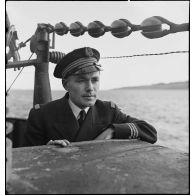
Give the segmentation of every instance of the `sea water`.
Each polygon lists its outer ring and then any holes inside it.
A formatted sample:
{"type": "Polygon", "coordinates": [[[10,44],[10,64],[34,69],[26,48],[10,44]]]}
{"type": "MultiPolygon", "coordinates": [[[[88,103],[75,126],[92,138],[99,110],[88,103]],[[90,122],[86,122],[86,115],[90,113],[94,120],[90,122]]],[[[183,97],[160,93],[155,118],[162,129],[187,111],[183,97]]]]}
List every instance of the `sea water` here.
{"type": "MultiPolygon", "coordinates": [[[[156,144],[179,150],[185,152],[189,152],[189,103],[188,90],[165,90],[137,89],[118,89],[116,90],[112,90],[100,91],[98,98],[102,100],[111,101],[117,104],[121,111],[131,116],[139,119],[144,120],[151,124],[156,128],[158,135],[158,140],[156,144]]],[[[6,100],[6,104],[9,110],[8,116],[20,118],[27,118],[29,113],[30,108],[33,106],[33,90],[12,90],[6,100]]],[[[52,96],[53,100],[63,97],[65,93],[64,91],[52,91],[52,96]]]]}

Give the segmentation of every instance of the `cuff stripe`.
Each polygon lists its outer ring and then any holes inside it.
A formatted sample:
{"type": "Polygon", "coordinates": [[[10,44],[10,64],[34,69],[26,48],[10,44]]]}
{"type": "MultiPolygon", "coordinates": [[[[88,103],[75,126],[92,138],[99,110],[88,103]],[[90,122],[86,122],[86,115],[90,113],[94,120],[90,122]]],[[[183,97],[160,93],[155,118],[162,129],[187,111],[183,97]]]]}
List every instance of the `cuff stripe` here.
{"type": "Polygon", "coordinates": [[[131,133],[129,137],[131,140],[132,136],[132,129],[130,123],[125,123],[129,126],[131,133]]]}
{"type": "Polygon", "coordinates": [[[132,134],[128,137],[131,139],[134,139],[138,138],[138,131],[136,127],[133,123],[127,123],[128,127],[129,126],[131,133],[132,134]]]}
{"type": "Polygon", "coordinates": [[[134,127],[132,123],[130,123],[132,128],[132,133],[133,131],[132,136],[132,138],[135,139],[136,137],[135,138],[136,134],[134,127]]]}
{"type": "Polygon", "coordinates": [[[132,123],[133,128],[134,126],[135,134],[136,138],[138,138],[138,131],[135,125],[135,124],[132,123]]]}

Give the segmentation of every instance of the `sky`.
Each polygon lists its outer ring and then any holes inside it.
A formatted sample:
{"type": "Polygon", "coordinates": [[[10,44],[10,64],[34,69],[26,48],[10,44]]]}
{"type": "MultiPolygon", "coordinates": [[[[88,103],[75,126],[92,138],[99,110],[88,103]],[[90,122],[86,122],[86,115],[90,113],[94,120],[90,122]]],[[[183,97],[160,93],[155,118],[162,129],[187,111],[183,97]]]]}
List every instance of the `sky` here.
{"type": "MultiPolygon", "coordinates": [[[[116,20],[123,18],[128,20],[134,24],[141,24],[147,18],[154,16],[160,16],[178,24],[189,22],[189,1],[137,1],[121,2],[117,1],[109,2],[108,1],[100,2],[95,1],[93,2],[81,1],[83,2],[71,1],[67,2],[63,1],[28,1],[7,1],[6,8],[11,24],[15,25],[19,39],[16,43],[24,42],[35,33],[38,23],[48,23],[54,26],[56,23],[63,22],[68,26],[74,22],[79,21],[85,26],[94,21],[98,20],[109,26],[116,20]]],[[[174,54],[157,56],[111,59],[99,59],[103,69],[101,73],[100,89],[109,89],[127,86],[134,86],[154,84],[162,82],[165,83],[189,80],[189,57],[188,53],[174,54]]],[[[67,53],[77,48],[88,46],[98,49],[102,57],[113,56],[125,56],[137,54],[154,53],[158,53],[174,51],[189,51],[189,32],[182,32],[168,35],[164,37],[156,39],[149,39],[145,37],[139,32],[133,32],[130,36],[123,38],[116,38],[109,31],[105,35],[99,38],[90,37],[87,32],[83,36],[75,37],[69,33],[63,36],[55,35],[55,49],[49,51],[59,51],[67,53]]],[[[34,85],[34,66],[24,68],[22,72],[12,87],[14,89],[33,89],[34,85]]],[[[52,75],[56,64],[50,63],[49,68],[50,83],[52,90],[63,90],[60,79],[56,78],[52,75]]],[[[6,88],[8,88],[18,73],[12,69],[6,71],[6,88]]],[[[21,60],[27,60],[31,54],[28,42],[26,47],[19,50],[21,60]]],[[[31,59],[36,59],[35,53],[31,59]]]]}

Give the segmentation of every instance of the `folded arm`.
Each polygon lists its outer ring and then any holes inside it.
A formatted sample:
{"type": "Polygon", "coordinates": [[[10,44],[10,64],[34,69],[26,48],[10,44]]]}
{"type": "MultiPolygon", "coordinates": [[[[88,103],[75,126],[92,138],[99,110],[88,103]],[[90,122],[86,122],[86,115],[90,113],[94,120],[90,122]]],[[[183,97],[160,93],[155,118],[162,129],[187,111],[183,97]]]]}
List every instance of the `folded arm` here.
{"type": "Polygon", "coordinates": [[[157,140],[157,132],[155,128],[151,125],[145,121],[134,118],[127,115],[120,111],[120,110],[114,103],[114,107],[113,105],[111,106],[113,110],[114,114],[112,121],[112,122],[103,133],[99,135],[96,139],[99,139],[103,137],[110,137],[114,139],[138,139],[151,143],[155,143],[157,140]]]}

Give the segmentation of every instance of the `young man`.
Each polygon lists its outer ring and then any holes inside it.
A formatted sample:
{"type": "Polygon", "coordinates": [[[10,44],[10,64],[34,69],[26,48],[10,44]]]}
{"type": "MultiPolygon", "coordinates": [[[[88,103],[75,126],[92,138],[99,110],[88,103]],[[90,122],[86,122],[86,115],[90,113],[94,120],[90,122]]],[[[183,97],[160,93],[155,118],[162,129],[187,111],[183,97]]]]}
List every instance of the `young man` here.
{"type": "Polygon", "coordinates": [[[54,76],[61,79],[63,86],[67,92],[63,98],[48,103],[44,105],[35,105],[35,108],[31,109],[27,123],[27,127],[24,146],[32,146],[50,144],[58,144],[62,146],[65,146],[72,142],[102,139],[139,139],[151,143],[155,143],[157,140],[157,133],[154,127],[142,120],[139,120],[123,113],[120,110],[114,103],[105,101],[98,100],[97,95],[99,88],[99,83],[101,67],[98,63],[100,56],[99,52],[95,49],[87,47],[77,49],[67,54],[57,65],[54,71],[54,76]]]}

